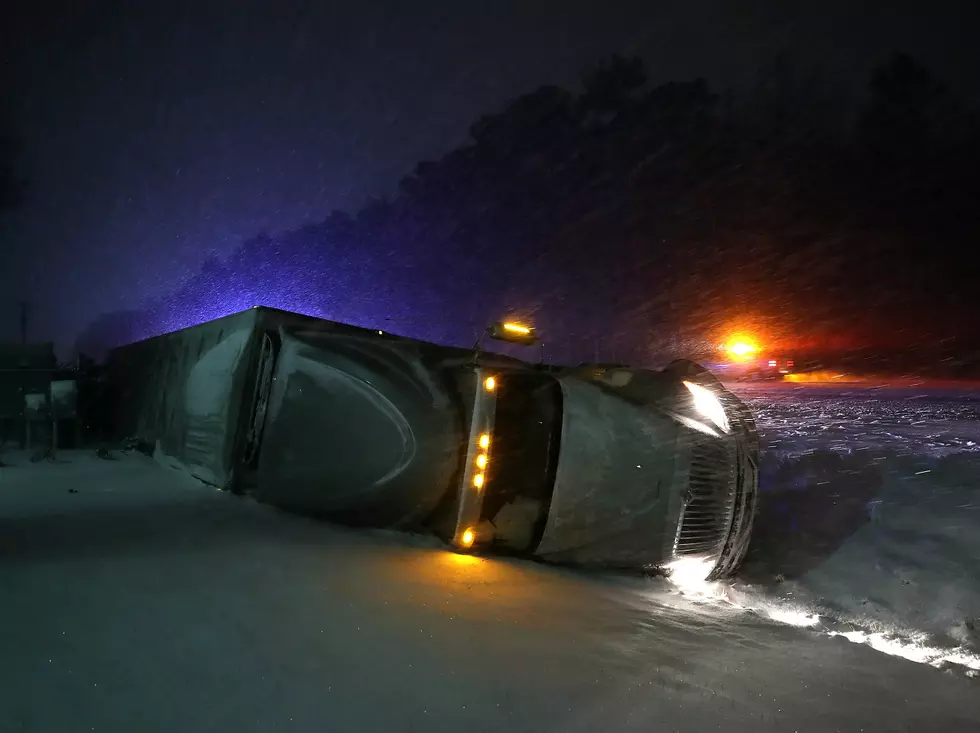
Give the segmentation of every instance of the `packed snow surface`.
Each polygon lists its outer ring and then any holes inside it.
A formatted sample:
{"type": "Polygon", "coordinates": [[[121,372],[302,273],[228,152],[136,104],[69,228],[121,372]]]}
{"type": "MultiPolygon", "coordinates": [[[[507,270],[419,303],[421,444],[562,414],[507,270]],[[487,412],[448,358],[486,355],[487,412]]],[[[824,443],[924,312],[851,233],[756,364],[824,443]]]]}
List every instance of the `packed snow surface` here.
{"type": "Polygon", "coordinates": [[[764,442],[761,513],[749,558],[734,593],[747,603],[761,591],[768,603],[780,599],[808,614],[830,633],[867,643],[876,649],[939,666],[954,665],[974,675],[980,668],[980,414],[980,390],[902,386],[778,386],[742,386],[743,397],[753,407],[764,442]]]}
{"type": "Polygon", "coordinates": [[[0,454],[0,545],[0,731],[535,731],[976,731],[980,715],[980,681],[970,678],[978,609],[978,400],[969,394],[776,387],[739,387],[757,412],[765,443],[763,510],[744,578],[734,584],[705,584],[696,565],[676,568],[670,581],[587,573],[526,562],[455,555],[426,538],[340,529],[224,494],[138,454],[105,461],[87,453],[62,453],[56,462],[31,463],[24,454],[0,454]]]}

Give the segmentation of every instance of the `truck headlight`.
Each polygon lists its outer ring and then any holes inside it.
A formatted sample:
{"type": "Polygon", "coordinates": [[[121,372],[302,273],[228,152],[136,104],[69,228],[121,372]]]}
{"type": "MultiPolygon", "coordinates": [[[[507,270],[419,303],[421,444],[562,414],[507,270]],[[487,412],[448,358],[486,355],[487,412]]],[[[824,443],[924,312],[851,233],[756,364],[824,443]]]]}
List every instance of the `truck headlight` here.
{"type": "Polygon", "coordinates": [[[685,380],[683,383],[693,397],[695,410],[699,415],[712,423],[723,432],[729,432],[730,426],[726,412],[719,398],[709,389],[701,385],[685,380]]]}

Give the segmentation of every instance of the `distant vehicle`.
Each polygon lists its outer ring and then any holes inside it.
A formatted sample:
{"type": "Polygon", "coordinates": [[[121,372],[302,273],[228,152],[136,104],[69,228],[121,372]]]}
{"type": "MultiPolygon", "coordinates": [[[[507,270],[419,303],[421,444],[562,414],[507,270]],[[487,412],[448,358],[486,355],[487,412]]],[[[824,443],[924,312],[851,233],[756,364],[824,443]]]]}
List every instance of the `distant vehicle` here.
{"type": "Polygon", "coordinates": [[[752,339],[734,339],[720,347],[721,359],[711,364],[710,368],[725,380],[777,380],[796,371],[796,361],[784,353],[758,346],[752,339]]]}
{"type": "MultiPolygon", "coordinates": [[[[758,494],[758,439],[749,409],[703,367],[681,360],[658,372],[615,365],[545,366],[481,351],[453,348],[267,308],[257,308],[113,350],[106,365],[115,393],[115,424],[119,438],[133,437],[156,447],[157,456],[213,485],[291,510],[348,524],[434,533],[460,552],[505,552],[563,563],[650,570],[695,557],[710,577],[730,576],[738,569],[748,546],[758,494]]],[[[487,330],[492,338],[533,347],[539,341],[531,326],[499,322],[487,330]]]]}
{"type": "Polygon", "coordinates": [[[795,361],[784,356],[773,354],[764,354],[750,362],[739,365],[742,369],[742,378],[747,379],[773,380],[782,379],[785,375],[795,372],[795,361]]]}

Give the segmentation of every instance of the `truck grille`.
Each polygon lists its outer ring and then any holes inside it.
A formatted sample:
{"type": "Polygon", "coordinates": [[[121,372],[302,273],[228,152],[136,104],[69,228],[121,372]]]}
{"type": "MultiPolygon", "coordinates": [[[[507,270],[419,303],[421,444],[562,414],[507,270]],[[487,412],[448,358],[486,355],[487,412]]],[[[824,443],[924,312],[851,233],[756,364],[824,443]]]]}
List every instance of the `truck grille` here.
{"type": "Polygon", "coordinates": [[[674,551],[674,556],[716,556],[721,554],[730,535],[737,496],[736,464],[733,445],[727,440],[697,438],[692,450],[689,486],[681,511],[674,551]]]}

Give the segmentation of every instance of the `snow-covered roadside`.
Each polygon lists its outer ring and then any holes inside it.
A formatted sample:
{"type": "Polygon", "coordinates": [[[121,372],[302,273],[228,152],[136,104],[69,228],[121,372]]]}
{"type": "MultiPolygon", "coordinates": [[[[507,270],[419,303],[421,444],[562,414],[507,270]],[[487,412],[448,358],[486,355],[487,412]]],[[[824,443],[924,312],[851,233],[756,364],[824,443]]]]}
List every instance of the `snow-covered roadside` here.
{"type": "Polygon", "coordinates": [[[762,508],[741,584],[727,592],[743,605],[765,609],[777,604],[791,618],[901,656],[942,666],[949,662],[980,671],[980,402],[974,394],[871,391],[852,391],[846,396],[786,388],[745,396],[756,412],[766,447],[762,481],[762,508]]]}
{"type": "Polygon", "coordinates": [[[465,730],[471,733],[563,731],[748,731],[917,730],[969,731],[980,716],[975,683],[771,621],[759,614],[696,604],[661,583],[653,596],[619,584],[619,579],[530,563],[456,555],[415,538],[344,530],[223,494],[138,454],[111,462],[69,453],[64,464],[26,464],[0,470],[0,731],[262,731],[465,730]]]}

